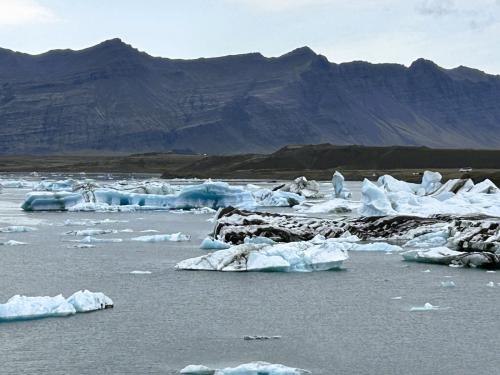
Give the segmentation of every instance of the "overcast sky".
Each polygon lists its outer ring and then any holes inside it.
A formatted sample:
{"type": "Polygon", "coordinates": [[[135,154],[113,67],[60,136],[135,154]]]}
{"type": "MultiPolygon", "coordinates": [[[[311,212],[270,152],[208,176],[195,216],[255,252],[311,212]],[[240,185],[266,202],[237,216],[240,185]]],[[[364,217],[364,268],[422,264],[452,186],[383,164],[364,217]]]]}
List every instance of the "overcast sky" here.
{"type": "Polygon", "coordinates": [[[266,56],[277,56],[298,47],[307,45],[333,62],[360,60],[375,62],[396,62],[408,65],[419,57],[430,59],[447,68],[462,65],[473,67],[500,75],[500,0],[139,0],[0,0],[0,47],[37,54],[55,48],[81,49],[107,39],[118,37],[137,48],[155,56],[178,58],[208,57],[259,51],[266,56]]]}

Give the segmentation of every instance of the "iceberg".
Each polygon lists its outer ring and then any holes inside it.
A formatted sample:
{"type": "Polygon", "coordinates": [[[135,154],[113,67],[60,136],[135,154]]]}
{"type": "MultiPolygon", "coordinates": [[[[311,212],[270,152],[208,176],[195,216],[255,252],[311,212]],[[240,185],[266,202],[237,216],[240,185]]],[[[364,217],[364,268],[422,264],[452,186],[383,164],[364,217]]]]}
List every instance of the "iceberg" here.
{"type": "Polygon", "coordinates": [[[347,199],[351,197],[351,193],[344,187],[344,177],[340,172],[336,171],[335,172],[332,178],[332,182],[334,189],[334,197],[336,198],[347,199]]]}
{"type": "Polygon", "coordinates": [[[218,250],[227,249],[231,246],[230,245],[222,241],[214,239],[210,237],[206,237],[202,242],[200,245],[200,249],[207,250],[218,250]]]}
{"type": "Polygon", "coordinates": [[[60,295],[53,297],[46,296],[42,297],[31,297],[16,295],[12,297],[4,304],[0,304],[0,322],[5,321],[23,320],[36,319],[48,317],[62,317],[72,315],[78,312],[88,312],[113,307],[113,301],[102,293],[94,293],[87,290],[77,292],[67,299],[60,295]]]}
{"type": "Polygon", "coordinates": [[[137,270],[133,270],[135,271],[131,271],[130,274],[135,274],[139,275],[152,274],[152,272],[150,271],[145,271],[137,270]]]}
{"type": "Polygon", "coordinates": [[[7,226],[9,227],[4,227],[0,228],[0,233],[13,233],[28,232],[37,230],[36,228],[24,226],[7,226]]]}
{"type": "Polygon", "coordinates": [[[361,215],[366,216],[382,216],[393,215],[397,213],[392,207],[391,203],[385,193],[383,189],[370,182],[369,180],[365,179],[362,186],[362,197],[363,205],[359,211],[361,215]]]}
{"type": "Polygon", "coordinates": [[[320,187],[318,183],[314,180],[308,181],[306,177],[302,176],[297,178],[291,182],[284,185],[278,188],[280,190],[284,192],[288,192],[296,194],[301,196],[305,198],[320,198],[324,196],[320,191],[320,187]]]}
{"type": "Polygon", "coordinates": [[[269,189],[259,189],[253,191],[252,194],[256,202],[256,205],[262,207],[292,207],[297,205],[306,199],[302,196],[292,192],[280,191],[273,191],[269,189]]]}
{"type": "Polygon", "coordinates": [[[66,180],[52,181],[48,180],[42,181],[33,187],[33,190],[36,191],[59,192],[64,191],[70,192],[74,190],[74,189],[79,183],[78,181],[70,179],[66,180]]]}
{"type": "Polygon", "coordinates": [[[142,236],[131,238],[132,241],[145,242],[153,243],[169,241],[174,242],[188,241],[190,240],[190,236],[179,232],[171,234],[162,234],[154,235],[142,236]]]}
{"type": "Polygon", "coordinates": [[[289,367],[279,364],[275,364],[259,361],[240,365],[234,368],[212,369],[208,367],[199,365],[189,365],[180,371],[181,374],[200,375],[299,375],[310,374],[309,371],[302,369],[289,367]]]}
{"type": "Polygon", "coordinates": [[[112,300],[101,292],[91,292],[88,290],[85,290],[76,292],[67,299],[67,302],[74,307],[76,312],[87,312],[105,309],[108,308],[112,308],[114,305],[112,300]]]}
{"type": "Polygon", "coordinates": [[[433,248],[425,249],[422,250],[418,249],[405,251],[401,254],[404,260],[409,261],[413,261],[425,263],[449,264],[458,257],[467,254],[467,253],[450,249],[446,247],[437,247],[433,248]]]}
{"type": "Polygon", "coordinates": [[[92,236],[106,234],[115,234],[119,231],[111,229],[110,229],[84,229],[86,230],[81,230],[65,232],[64,234],[66,235],[85,236],[92,236]]]}
{"type": "Polygon", "coordinates": [[[120,238],[96,238],[91,236],[87,236],[79,240],[69,240],[72,242],[77,242],[85,244],[100,243],[116,243],[121,242],[124,240],[120,238]]]}
{"type": "Polygon", "coordinates": [[[203,256],[182,261],[176,265],[176,269],[181,270],[239,271],[264,271],[287,272],[306,272],[339,269],[344,261],[348,258],[348,254],[340,242],[326,240],[322,243],[316,244],[310,241],[306,241],[287,243],[282,243],[274,245],[260,244],[245,244],[234,246],[228,249],[217,251],[203,256]]]}
{"type": "Polygon", "coordinates": [[[32,188],[34,184],[35,183],[31,181],[21,180],[8,180],[0,179],[0,191],[2,187],[3,188],[32,188]]]}
{"type": "Polygon", "coordinates": [[[139,194],[109,189],[86,189],[76,192],[35,192],[29,193],[21,208],[26,211],[64,211],[69,210],[73,211],[118,210],[164,209],[168,210],[177,209],[187,210],[207,207],[214,209],[231,206],[235,207],[254,208],[257,204],[252,194],[248,191],[231,186],[227,183],[208,181],[202,184],[184,188],[179,194],[172,195],[139,194]]]}

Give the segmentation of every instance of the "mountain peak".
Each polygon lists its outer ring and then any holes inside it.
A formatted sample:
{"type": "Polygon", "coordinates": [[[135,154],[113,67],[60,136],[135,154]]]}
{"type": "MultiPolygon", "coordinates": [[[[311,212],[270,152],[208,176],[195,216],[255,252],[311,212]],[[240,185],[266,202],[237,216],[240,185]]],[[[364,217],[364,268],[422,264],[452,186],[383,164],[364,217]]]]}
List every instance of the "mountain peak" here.
{"type": "Polygon", "coordinates": [[[294,57],[314,57],[318,56],[311,48],[307,46],[302,46],[304,47],[297,48],[281,56],[280,57],[280,58],[284,58],[289,57],[287,58],[294,57]]]}

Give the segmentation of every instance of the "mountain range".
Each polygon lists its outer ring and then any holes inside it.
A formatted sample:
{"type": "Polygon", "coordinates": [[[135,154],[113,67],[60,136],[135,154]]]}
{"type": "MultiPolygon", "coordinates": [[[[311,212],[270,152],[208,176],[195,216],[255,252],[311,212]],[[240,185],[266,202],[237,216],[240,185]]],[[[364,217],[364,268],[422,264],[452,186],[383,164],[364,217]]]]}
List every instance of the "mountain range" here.
{"type": "Polygon", "coordinates": [[[445,69],[428,60],[418,59],[408,67],[397,64],[374,64],[358,61],[339,64],[330,62],[307,47],[299,48],[279,57],[268,58],[258,53],[188,60],[151,57],[116,38],[82,50],[54,50],[38,55],[31,55],[0,48],[0,154],[46,154],[83,152],[100,153],[161,152],[175,150],[187,152],[215,154],[262,153],[274,151],[286,145],[330,143],[340,145],[355,144],[373,146],[406,145],[440,148],[467,148],[500,149],[500,77],[462,66],[452,69],[445,69]]]}

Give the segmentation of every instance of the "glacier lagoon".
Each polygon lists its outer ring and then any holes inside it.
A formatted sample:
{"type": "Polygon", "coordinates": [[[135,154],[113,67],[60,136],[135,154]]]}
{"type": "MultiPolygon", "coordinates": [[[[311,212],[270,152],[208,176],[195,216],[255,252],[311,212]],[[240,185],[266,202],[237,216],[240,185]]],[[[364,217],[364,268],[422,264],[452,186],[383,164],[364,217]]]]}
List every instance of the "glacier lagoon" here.
{"type": "MultiPolygon", "coordinates": [[[[153,373],[176,374],[188,364],[203,364],[212,368],[235,367],[243,363],[262,361],[306,369],[314,374],[420,374],[424,373],[483,374],[495,373],[499,363],[491,347],[497,334],[494,323],[500,298],[499,274],[477,269],[464,269],[404,262],[399,254],[379,252],[352,252],[342,271],[303,273],[231,273],[174,271],[175,264],[186,259],[207,254],[198,246],[213,228],[212,213],[146,212],[24,212],[19,208],[29,189],[3,189],[0,195],[0,227],[19,226],[36,227],[37,231],[0,233],[0,241],[14,240],[28,243],[22,246],[3,246],[0,267],[0,304],[14,295],[68,295],[83,288],[104,292],[113,299],[116,308],[96,313],[80,314],[70,317],[0,324],[2,365],[2,374],[39,373],[55,374],[103,372],[121,374],[153,373]],[[102,239],[121,238],[122,242],[95,243],[93,248],[73,247],[76,237],[64,234],[70,230],[109,229],[117,232],[95,236],[102,239]],[[191,236],[190,241],[153,243],[130,241],[148,230],[156,230],[160,233],[184,233],[191,236]],[[441,311],[410,312],[412,307],[427,304],[448,307],[441,311]],[[243,340],[248,335],[282,336],[280,340],[253,341],[243,340]],[[456,288],[442,288],[442,282],[454,281],[456,288]],[[135,270],[152,273],[130,274],[135,270]]],[[[347,182],[354,199],[360,200],[361,182],[347,182]]],[[[292,208],[274,207],[266,211],[295,213],[292,208]]],[[[268,188],[277,184],[252,180],[255,185],[268,188]]],[[[330,182],[320,184],[323,191],[330,193],[330,182]]]]}

